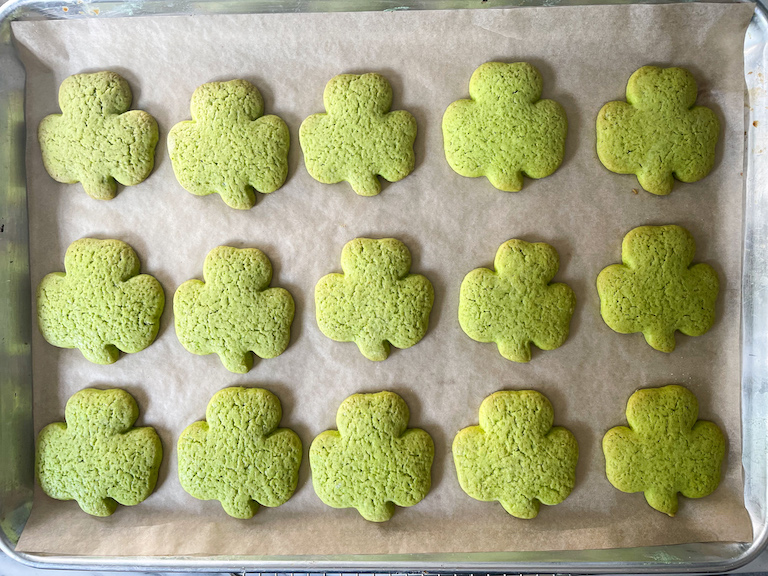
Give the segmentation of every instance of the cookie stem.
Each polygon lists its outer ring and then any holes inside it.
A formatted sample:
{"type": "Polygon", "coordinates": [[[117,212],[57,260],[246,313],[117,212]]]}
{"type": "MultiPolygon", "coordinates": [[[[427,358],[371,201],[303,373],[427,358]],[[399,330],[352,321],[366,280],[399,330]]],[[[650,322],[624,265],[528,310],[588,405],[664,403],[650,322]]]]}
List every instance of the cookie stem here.
{"type": "Polygon", "coordinates": [[[114,198],[116,194],[117,188],[115,180],[109,176],[105,178],[83,179],[81,182],[84,189],[88,195],[95,199],[106,200],[114,198]]]}
{"type": "Polygon", "coordinates": [[[388,357],[390,350],[389,342],[385,341],[363,340],[358,340],[357,344],[360,351],[367,359],[374,361],[379,361],[384,360],[388,357]]]}
{"type": "Polygon", "coordinates": [[[531,519],[537,517],[539,510],[539,502],[535,499],[519,499],[521,500],[507,501],[500,501],[505,510],[510,514],[518,518],[525,519],[531,519]]]}
{"type": "Polygon", "coordinates": [[[500,354],[505,358],[514,362],[525,363],[529,362],[531,358],[530,343],[526,341],[522,342],[518,340],[512,341],[502,341],[497,343],[500,354]]]}
{"type": "Polygon", "coordinates": [[[111,364],[117,361],[119,357],[119,351],[114,345],[96,346],[89,346],[85,343],[80,345],[84,357],[89,361],[93,363],[102,365],[111,364]]]}
{"type": "Polygon", "coordinates": [[[359,508],[361,515],[367,520],[373,522],[384,522],[389,520],[394,514],[394,504],[390,502],[371,501],[368,506],[363,506],[359,508]]]}
{"type": "Polygon", "coordinates": [[[361,196],[374,196],[380,193],[381,187],[378,177],[374,174],[362,174],[348,177],[348,182],[356,193],[361,196]]]}
{"type": "Polygon", "coordinates": [[[246,352],[244,353],[238,350],[225,350],[218,353],[219,356],[226,369],[232,372],[242,374],[247,373],[251,368],[253,364],[253,358],[250,352],[246,352]]]}
{"type": "Polygon", "coordinates": [[[674,517],[678,509],[678,500],[677,493],[673,491],[669,493],[652,490],[646,490],[644,493],[646,500],[651,507],[672,517],[674,517]]]}
{"type": "Polygon", "coordinates": [[[674,351],[676,345],[675,336],[675,330],[652,329],[643,333],[647,343],[653,348],[660,351],[669,353],[674,351]]]}
{"type": "Polygon", "coordinates": [[[78,495],[77,498],[80,508],[89,515],[100,517],[107,517],[114,513],[117,507],[117,502],[111,498],[101,498],[89,496],[78,495]]]}

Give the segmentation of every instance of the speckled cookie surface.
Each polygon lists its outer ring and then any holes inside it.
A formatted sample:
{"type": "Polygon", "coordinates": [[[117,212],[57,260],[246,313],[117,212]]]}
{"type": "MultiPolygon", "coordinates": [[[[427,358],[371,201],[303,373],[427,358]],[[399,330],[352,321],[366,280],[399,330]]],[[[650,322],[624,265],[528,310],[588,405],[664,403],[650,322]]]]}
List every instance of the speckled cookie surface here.
{"type": "Polygon", "coordinates": [[[131,395],[120,389],[101,390],[85,389],[72,396],[67,403],[65,415],[66,423],[59,422],[48,425],[38,435],[36,457],[36,474],[43,491],[52,498],[63,500],[76,500],[84,512],[96,516],[109,516],[116,510],[117,504],[135,505],[145,500],[154,490],[163,454],[160,440],[154,429],[149,427],[132,428],[139,415],[137,404],[131,395]]]}
{"type": "Polygon", "coordinates": [[[697,97],[697,84],[691,73],[683,68],[662,68],[646,65],[633,73],[628,82],[626,92],[626,102],[614,101],[604,105],[597,118],[597,152],[601,162],[608,170],[622,174],[636,174],[640,185],[647,191],[659,195],[669,194],[672,190],[675,178],[684,182],[694,182],[703,178],[712,170],[715,160],[715,149],[720,129],[717,117],[711,109],[694,105],[697,97]]]}
{"type": "Polygon", "coordinates": [[[407,111],[399,110],[390,112],[393,95],[389,82],[379,74],[370,73],[362,75],[345,74],[334,77],[326,86],[323,97],[326,113],[309,116],[301,125],[299,136],[306,167],[311,176],[322,183],[335,183],[346,180],[359,196],[376,196],[382,190],[377,174],[391,182],[399,181],[413,171],[415,164],[413,145],[417,130],[415,118],[407,111]]]}
{"type": "Polygon", "coordinates": [[[194,497],[203,500],[219,500],[228,515],[243,519],[251,518],[258,510],[259,505],[275,507],[285,503],[292,495],[297,485],[302,446],[300,439],[291,429],[277,428],[283,415],[279,399],[267,390],[255,388],[231,387],[220,391],[213,396],[206,411],[206,421],[195,422],[183,431],[178,442],[178,472],[182,488],[194,497]]]}
{"type": "Polygon", "coordinates": [[[273,115],[264,116],[263,98],[257,88],[245,80],[234,80],[226,82],[213,82],[196,88],[191,101],[192,120],[176,124],[168,134],[168,149],[174,171],[179,182],[187,191],[199,196],[217,193],[228,206],[238,209],[250,209],[256,202],[254,190],[266,194],[279,189],[286,179],[288,170],[287,160],[290,140],[288,128],[282,119],[273,115]]]}
{"type": "Polygon", "coordinates": [[[363,355],[370,360],[379,361],[388,358],[391,344],[398,348],[408,348],[420,341],[427,331],[429,316],[434,300],[433,286],[427,278],[418,274],[410,274],[411,258],[408,248],[400,241],[392,238],[380,239],[356,238],[345,245],[341,259],[343,274],[329,274],[319,281],[315,289],[316,318],[321,331],[331,339],[342,342],[355,342],[363,355]]]}
{"type": "Polygon", "coordinates": [[[520,191],[523,186],[523,176],[542,178],[551,175],[563,161],[567,128],[566,114],[561,105],[552,100],[540,100],[543,87],[542,79],[536,68],[527,63],[488,62],[477,68],[471,77],[469,87],[470,99],[453,102],[443,115],[442,128],[446,159],[453,170],[462,176],[473,177],[485,176],[495,188],[505,191],[520,191]]]}
{"type": "Polygon", "coordinates": [[[283,288],[268,288],[272,278],[272,267],[269,258],[260,250],[253,248],[239,249],[222,245],[208,253],[204,265],[204,281],[193,279],[182,284],[174,295],[174,319],[176,334],[181,344],[191,353],[201,355],[217,353],[226,368],[234,373],[246,373],[253,365],[252,352],[262,358],[273,358],[281,354],[288,346],[295,307],[291,294],[283,288]]]}
{"type": "Polygon", "coordinates": [[[148,177],[153,168],[155,148],[158,140],[158,127],[153,117],[141,110],[129,110],[132,99],[131,89],[126,81],[116,73],[106,71],[71,76],[62,83],[59,92],[59,104],[62,114],[49,115],[39,124],[38,135],[45,169],[56,181],[69,184],[79,182],[90,196],[97,199],[112,199],[116,193],[116,181],[126,186],[138,184],[148,177]]]}
{"type": "Polygon", "coordinates": [[[540,504],[553,505],[561,503],[571,492],[575,483],[575,473],[578,457],[578,445],[574,436],[565,428],[553,427],[554,411],[548,399],[538,391],[526,390],[497,392],[486,398],[481,405],[479,415],[480,425],[463,429],[454,438],[452,450],[460,485],[470,497],[483,501],[499,501],[509,514],[519,518],[529,519],[537,516],[540,504]]]}
{"type": "Polygon", "coordinates": [[[339,408],[336,419],[338,430],[325,431],[315,438],[310,448],[309,454],[313,485],[316,493],[324,503],[335,508],[355,507],[366,520],[380,522],[389,520],[394,513],[395,505],[403,507],[414,506],[426,496],[431,486],[431,468],[434,455],[433,441],[428,433],[420,429],[408,428],[409,408],[400,396],[391,392],[380,392],[375,394],[356,394],[346,399],[339,408]]]}
{"type": "Polygon", "coordinates": [[[647,226],[635,228],[626,235],[622,244],[622,264],[611,265],[601,271],[596,281],[601,303],[601,314],[607,325],[615,331],[624,334],[642,332],[648,344],[658,351],[671,352],[675,349],[675,330],[689,336],[700,336],[707,332],[714,323],[716,301],[719,290],[718,275],[710,265],[702,263],[691,266],[695,253],[695,243],[689,232],[679,225],[647,226]]]}
{"type": "Polygon", "coordinates": [[[674,517],[678,509],[678,493],[689,498],[699,498],[711,494],[719,485],[722,463],[725,453],[725,439],[717,425],[707,421],[698,421],[698,404],[694,394],[682,386],[673,385],[664,387],[638,390],[628,400],[626,412],[629,427],[619,426],[608,431],[603,439],[603,450],[606,461],[606,472],[609,482],[623,492],[644,492],[648,504],[659,511],[674,517]]]}
{"type": "Polygon", "coordinates": [[[140,273],[140,262],[134,250],[127,244],[118,240],[102,240],[85,238],[73,242],[67,250],[65,257],[65,273],[55,272],[44,277],[37,288],[37,308],[38,326],[45,340],[55,346],[65,348],[78,348],[89,361],[99,364],[111,364],[119,358],[119,351],[130,353],[142,351],[153,342],[158,332],[165,299],[162,287],[154,277],[140,273]]]}
{"type": "Polygon", "coordinates": [[[531,358],[530,344],[534,344],[542,350],[552,350],[562,345],[568,337],[570,320],[575,308],[575,296],[570,287],[563,283],[549,284],[559,268],[559,258],[555,249],[546,243],[530,243],[520,240],[509,240],[498,248],[494,264],[495,271],[484,268],[474,270],[465,277],[461,285],[459,309],[459,322],[465,333],[474,340],[481,342],[496,342],[501,356],[516,362],[528,362],[531,358]]]}

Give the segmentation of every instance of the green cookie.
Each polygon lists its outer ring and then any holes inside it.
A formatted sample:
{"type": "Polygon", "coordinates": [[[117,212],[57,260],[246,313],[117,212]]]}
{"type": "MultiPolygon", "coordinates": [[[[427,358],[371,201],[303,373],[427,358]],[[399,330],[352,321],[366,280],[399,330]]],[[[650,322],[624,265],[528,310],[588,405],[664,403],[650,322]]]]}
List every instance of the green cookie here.
{"type": "Polygon", "coordinates": [[[607,325],[615,331],[624,334],[642,332],[648,344],[655,349],[664,352],[672,352],[675,348],[675,330],[689,336],[700,336],[707,332],[714,324],[715,304],[719,289],[718,277],[714,269],[706,263],[691,265],[695,252],[695,243],[689,232],[678,225],[663,226],[644,226],[633,229],[625,237],[622,244],[622,264],[611,265],[601,271],[597,279],[597,287],[601,302],[601,314],[607,325]]]}
{"type": "Polygon", "coordinates": [[[416,121],[410,113],[401,110],[390,112],[393,95],[389,81],[377,74],[369,73],[362,76],[347,74],[336,76],[326,86],[323,98],[326,114],[315,114],[305,119],[300,128],[299,138],[307,170],[314,179],[329,184],[347,180],[358,195],[365,196],[377,195],[381,189],[377,174],[391,182],[399,181],[412,172],[415,165],[413,146],[416,135],[416,121]]]}
{"type": "Polygon", "coordinates": [[[183,283],[177,290],[174,297],[174,318],[177,337],[182,345],[191,353],[201,355],[216,353],[229,371],[237,373],[247,373],[253,365],[252,352],[262,358],[275,358],[286,349],[290,340],[290,327],[294,317],[294,302],[290,293],[282,288],[268,288],[272,278],[272,264],[263,252],[255,248],[243,249],[221,246],[208,253],[204,265],[204,282],[194,279],[183,283]]]}
{"type": "Polygon", "coordinates": [[[343,274],[334,273],[325,276],[317,284],[315,290],[316,317],[320,330],[331,339],[342,342],[355,342],[363,356],[374,361],[386,360],[390,351],[390,343],[399,349],[408,348],[420,341],[427,331],[429,316],[434,300],[433,288],[428,279],[419,274],[409,274],[411,258],[408,248],[398,240],[390,238],[380,240],[363,238],[358,238],[346,243],[341,258],[343,274]]]}
{"type": "Polygon", "coordinates": [[[263,100],[257,88],[245,80],[234,80],[227,82],[214,82],[202,85],[195,90],[191,102],[192,121],[177,123],[168,134],[168,149],[174,171],[179,182],[186,190],[199,197],[218,193],[228,206],[238,209],[250,209],[256,202],[254,189],[266,195],[280,188],[286,179],[288,170],[287,160],[290,140],[288,129],[284,121],[275,115],[263,116],[264,108],[263,100]]]}
{"type": "Polygon", "coordinates": [[[650,507],[673,517],[678,509],[678,492],[688,498],[700,498],[710,494],[718,487],[725,450],[725,439],[717,425],[707,421],[698,421],[698,404],[695,395],[682,386],[671,385],[665,387],[639,390],[630,397],[626,412],[629,428],[621,426],[610,429],[603,438],[603,450],[606,460],[606,474],[611,484],[623,492],[643,492],[650,507]]]}
{"type": "Polygon", "coordinates": [[[282,415],[281,405],[278,398],[267,390],[255,388],[232,387],[220,391],[213,396],[206,411],[206,421],[195,422],[183,431],[178,442],[178,472],[182,488],[194,497],[203,500],[219,500],[227,514],[236,518],[249,519],[258,511],[259,505],[275,507],[285,503],[296,490],[302,453],[301,439],[290,429],[278,428],[282,415]]]}
{"type": "Polygon", "coordinates": [[[388,521],[394,513],[394,505],[406,507],[415,505],[427,495],[431,486],[431,468],[434,455],[433,441],[428,433],[420,429],[408,429],[409,409],[401,397],[391,392],[380,392],[375,394],[355,394],[346,399],[339,408],[336,419],[338,430],[325,431],[315,438],[310,448],[309,454],[313,485],[316,493],[325,504],[335,508],[355,507],[365,519],[374,522],[388,521]]]}
{"type": "Polygon", "coordinates": [[[571,492],[575,483],[575,473],[578,457],[578,444],[570,431],[561,427],[553,427],[554,415],[553,408],[545,396],[533,390],[497,392],[486,398],[479,409],[480,425],[463,429],[455,436],[452,449],[460,486],[470,497],[482,501],[499,501],[508,513],[518,518],[531,519],[537,516],[540,504],[553,505],[561,503],[571,492]]]}
{"type": "Polygon", "coordinates": [[[163,454],[160,439],[152,427],[132,428],[139,415],[137,404],[131,395],[120,389],[101,390],[85,389],[72,396],[67,403],[65,415],[66,423],[58,422],[46,426],[38,435],[36,457],[36,474],[43,491],[51,497],[60,500],[76,500],[84,512],[96,516],[110,516],[116,509],[118,504],[135,505],[145,500],[154,490],[163,454]]]}
{"type": "Polygon", "coordinates": [[[148,177],[154,167],[154,153],[158,138],[158,128],[155,119],[145,112],[138,110],[129,111],[132,99],[131,89],[126,81],[116,73],[106,72],[72,75],[62,83],[59,92],[59,106],[63,113],[46,116],[39,125],[38,134],[44,165],[50,176],[57,181],[69,184],[79,182],[90,196],[97,199],[112,199],[116,194],[116,181],[126,186],[138,184],[148,177]]]}
{"type": "Polygon", "coordinates": [[[446,159],[453,170],[462,176],[473,177],[486,176],[492,185],[500,190],[515,192],[523,189],[523,175],[537,179],[551,175],[563,161],[567,128],[566,114],[561,105],[551,100],[540,100],[543,86],[542,78],[536,68],[527,63],[512,63],[488,62],[476,69],[471,78],[469,86],[470,99],[453,102],[443,116],[442,127],[446,159]]]}
{"type": "Polygon", "coordinates": [[[636,174],[640,185],[649,192],[659,195],[669,194],[672,190],[675,177],[682,182],[695,182],[705,177],[714,167],[715,149],[719,133],[719,122],[714,112],[708,108],[694,105],[697,97],[697,85],[691,73],[681,68],[659,68],[646,65],[633,73],[628,82],[626,92],[627,102],[616,101],[605,104],[597,116],[597,152],[601,162],[608,170],[621,174],[636,174]]]}
{"type": "Polygon", "coordinates": [[[569,325],[576,303],[573,291],[565,283],[549,284],[559,268],[559,258],[554,248],[544,243],[531,244],[520,240],[509,240],[498,248],[494,265],[496,272],[483,268],[475,269],[464,278],[461,287],[459,309],[459,322],[465,333],[474,340],[481,342],[496,342],[501,356],[516,362],[528,362],[531,358],[530,343],[544,350],[552,350],[562,345],[568,337],[569,325]]]}
{"type": "Polygon", "coordinates": [[[134,250],[127,244],[118,240],[101,240],[85,238],[73,242],[67,250],[65,257],[65,273],[55,272],[44,277],[37,289],[37,312],[39,329],[46,341],[55,346],[65,348],[78,348],[89,361],[99,364],[112,364],[119,358],[119,350],[128,353],[138,352],[149,346],[157,335],[165,300],[162,287],[154,277],[140,273],[140,262],[134,250]]]}

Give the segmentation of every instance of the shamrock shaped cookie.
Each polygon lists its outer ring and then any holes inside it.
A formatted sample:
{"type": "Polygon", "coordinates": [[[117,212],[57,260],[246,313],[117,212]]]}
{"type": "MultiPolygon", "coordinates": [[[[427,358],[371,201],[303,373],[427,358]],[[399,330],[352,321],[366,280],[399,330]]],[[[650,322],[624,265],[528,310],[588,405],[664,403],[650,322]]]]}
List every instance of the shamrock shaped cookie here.
{"type": "Polygon", "coordinates": [[[283,120],[273,115],[264,116],[264,102],[257,88],[245,80],[233,80],[226,82],[215,82],[204,84],[196,89],[191,99],[191,112],[193,120],[176,124],[168,134],[168,148],[174,172],[181,186],[194,195],[201,196],[218,193],[228,206],[238,209],[250,209],[256,202],[254,190],[266,194],[279,189],[286,179],[288,170],[287,160],[290,140],[287,126],[283,120]]]}
{"type": "Polygon", "coordinates": [[[415,164],[413,145],[416,135],[416,121],[409,112],[401,110],[390,112],[393,95],[389,82],[379,74],[370,73],[362,75],[345,74],[334,77],[326,86],[323,99],[327,113],[310,115],[301,125],[299,136],[307,170],[315,180],[330,184],[346,180],[359,196],[376,196],[381,189],[377,174],[391,182],[399,181],[412,172],[415,164]]]}
{"type": "Polygon", "coordinates": [[[629,427],[619,426],[608,431],[603,439],[603,450],[606,460],[606,474],[612,485],[623,492],[643,492],[650,507],[673,517],[678,509],[678,492],[689,498],[700,498],[710,494],[718,487],[725,450],[725,439],[717,425],[707,421],[698,421],[698,404],[695,395],[683,386],[671,385],[666,387],[639,390],[630,397],[626,411],[629,427]]]}
{"type": "Polygon", "coordinates": [[[575,309],[575,296],[570,287],[563,283],[549,284],[559,268],[559,258],[554,248],[544,243],[533,244],[520,240],[509,240],[498,248],[494,264],[495,272],[484,268],[475,269],[464,278],[461,286],[459,310],[459,322],[465,333],[474,340],[481,342],[495,342],[502,357],[517,362],[528,362],[531,358],[530,343],[544,350],[552,350],[562,345],[568,337],[570,320],[575,309]]]}
{"type": "Polygon", "coordinates": [[[213,396],[206,411],[206,421],[195,422],[183,431],[178,442],[178,472],[182,488],[194,497],[203,500],[219,500],[227,514],[236,518],[249,519],[258,511],[259,505],[275,507],[285,503],[292,495],[297,485],[302,446],[300,439],[291,429],[277,428],[283,415],[279,398],[266,390],[255,388],[232,387],[220,391],[213,396]]]}
{"type": "Polygon", "coordinates": [[[396,505],[406,507],[415,505],[427,495],[431,486],[431,468],[434,455],[433,439],[424,430],[407,428],[410,414],[407,405],[399,395],[391,392],[380,392],[375,394],[355,394],[346,399],[339,408],[336,419],[338,430],[325,431],[315,438],[311,445],[309,454],[313,485],[316,493],[325,504],[335,508],[355,507],[365,519],[374,522],[385,522],[393,516],[396,505]]]}
{"type": "Polygon", "coordinates": [[[158,138],[158,128],[155,119],[145,112],[138,110],[128,111],[133,97],[127,81],[115,73],[106,71],[90,74],[72,75],[62,83],[59,92],[59,105],[62,113],[46,116],[39,125],[38,136],[45,168],[54,180],[68,184],[81,182],[86,192],[95,199],[112,199],[116,194],[116,181],[126,186],[138,184],[148,177],[154,167],[154,153],[158,138]]]}
{"type": "Polygon", "coordinates": [[[252,352],[262,358],[273,358],[281,354],[288,346],[295,307],[291,294],[283,288],[268,288],[272,278],[272,264],[263,252],[254,248],[238,249],[222,245],[208,253],[204,265],[204,281],[193,279],[182,284],[174,295],[174,317],[176,333],[181,344],[191,353],[201,355],[216,353],[230,372],[247,373],[253,365],[252,352]]]}
{"type": "Polygon", "coordinates": [[[720,129],[717,117],[709,108],[694,105],[697,97],[697,85],[691,73],[681,68],[663,69],[646,65],[633,73],[627,85],[626,102],[616,101],[605,104],[597,117],[597,151],[599,159],[608,170],[621,174],[636,174],[641,187],[655,195],[667,195],[673,190],[674,177],[683,182],[695,182],[705,177],[714,166],[716,145],[720,129]]]}
{"type": "Polygon", "coordinates": [[[374,361],[386,360],[390,351],[390,343],[398,348],[408,348],[420,341],[427,331],[429,316],[434,300],[433,286],[423,275],[410,274],[411,258],[408,248],[400,241],[392,238],[380,239],[357,238],[347,243],[343,249],[341,259],[343,274],[328,274],[319,281],[315,289],[316,318],[321,331],[332,340],[343,342],[355,342],[363,356],[374,361]]]}
{"type": "Polygon", "coordinates": [[[523,188],[523,175],[537,179],[552,175],[563,161],[567,128],[566,114],[560,104],[551,100],[540,100],[543,86],[542,78],[536,68],[527,63],[512,63],[488,62],[476,69],[472,75],[469,86],[470,99],[453,102],[443,116],[442,127],[446,159],[453,170],[462,176],[473,177],[485,176],[499,190],[516,192],[523,188]]]}
{"type": "Polygon", "coordinates": [[[482,402],[479,413],[480,425],[463,429],[454,438],[452,450],[460,485],[469,496],[480,501],[499,501],[508,513],[518,518],[531,519],[537,516],[540,504],[553,505],[561,503],[571,492],[575,483],[575,473],[578,457],[578,444],[570,431],[561,427],[553,427],[554,413],[549,400],[540,393],[532,390],[496,392],[482,402]]]}
{"type": "Polygon", "coordinates": [[[48,425],[38,435],[35,467],[38,480],[44,492],[51,497],[60,500],[76,500],[84,512],[96,516],[110,516],[116,509],[118,503],[126,506],[135,505],[145,500],[154,490],[163,454],[161,442],[155,430],[149,427],[132,428],[139,415],[137,404],[131,395],[120,389],[101,390],[85,389],[72,396],[67,403],[65,413],[66,423],[59,422],[48,425]]]}
{"type": "Polygon", "coordinates": [[[134,250],[127,244],[118,240],[102,240],[85,238],[73,242],[67,250],[65,257],[65,273],[55,272],[44,277],[37,289],[37,313],[39,329],[46,341],[55,346],[65,348],[78,348],[89,361],[99,364],[112,364],[119,358],[119,351],[130,353],[142,351],[153,342],[158,332],[165,299],[162,287],[154,277],[140,273],[140,262],[134,250]]]}
{"type": "Polygon", "coordinates": [[[701,336],[714,324],[715,304],[719,289],[718,275],[710,265],[701,263],[691,266],[695,251],[695,243],[689,232],[680,226],[669,226],[644,226],[633,229],[625,237],[622,244],[622,264],[611,265],[601,271],[596,281],[601,303],[601,314],[607,325],[615,331],[624,334],[642,332],[648,344],[655,349],[664,352],[672,352],[675,348],[675,330],[689,336],[701,336]]]}

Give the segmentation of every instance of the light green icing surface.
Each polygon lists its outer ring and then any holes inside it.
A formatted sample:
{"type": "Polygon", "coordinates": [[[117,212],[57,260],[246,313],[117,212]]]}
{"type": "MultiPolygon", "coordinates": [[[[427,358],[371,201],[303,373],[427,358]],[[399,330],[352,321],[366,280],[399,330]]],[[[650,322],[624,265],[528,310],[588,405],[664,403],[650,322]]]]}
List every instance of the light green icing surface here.
{"type": "Polygon", "coordinates": [[[90,196],[97,199],[112,199],[116,194],[116,181],[126,186],[135,185],[147,178],[153,169],[155,147],[158,140],[158,127],[153,117],[140,110],[128,111],[133,97],[128,83],[116,73],[106,71],[90,74],[72,75],[62,83],[59,92],[59,104],[62,114],[49,115],[39,124],[38,135],[45,169],[56,181],[69,184],[79,182],[90,196]]]}
{"type": "Polygon", "coordinates": [[[336,419],[338,430],[325,431],[315,438],[310,448],[309,454],[314,490],[323,502],[334,508],[356,508],[367,521],[380,522],[388,521],[394,513],[395,505],[403,507],[414,506],[426,496],[431,486],[431,468],[434,456],[433,440],[425,430],[407,428],[410,416],[408,407],[401,397],[391,392],[380,392],[375,394],[356,394],[346,399],[339,408],[336,419]]]}
{"type": "Polygon", "coordinates": [[[370,73],[362,75],[345,74],[334,77],[326,86],[323,99],[327,113],[310,115],[301,125],[299,135],[306,168],[313,178],[323,183],[347,181],[359,196],[376,196],[381,189],[377,174],[391,182],[399,181],[412,172],[415,165],[413,146],[417,130],[415,118],[408,112],[401,110],[390,112],[393,95],[389,82],[379,74],[370,73]]]}
{"type": "Polygon", "coordinates": [[[481,342],[496,342],[501,356],[516,362],[528,362],[531,358],[530,343],[544,350],[552,350],[562,345],[568,337],[570,320],[575,308],[575,296],[570,287],[563,283],[549,284],[559,268],[559,258],[555,249],[546,243],[533,244],[519,240],[509,240],[498,248],[494,264],[495,271],[484,268],[474,270],[465,277],[461,285],[459,309],[459,322],[465,333],[474,340],[481,342]]]}
{"type": "Polygon", "coordinates": [[[622,174],[636,174],[640,185],[649,192],[659,195],[669,194],[672,190],[675,177],[682,182],[694,182],[703,178],[713,169],[715,158],[715,149],[720,129],[717,117],[708,107],[694,106],[697,96],[697,85],[691,73],[683,68],[659,68],[646,65],[633,73],[627,85],[626,102],[616,101],[607,103],[601,110],[597,118],[597,152],[601,162],[608,170],[622,174]]]}
{"type": "Polygon", "coordinates": [[[316,318],[321,331],[331,339],[343,342],[355,342],[363,355],[370,360],[379,361],[388,358],[391,344],[402,349],[412,346],[421,340],[427,331],[429,316],[434,300],[433,285],[422,275],[410,274],[411,258],[408,248],[398,240],[357,238],[347,243],[342,252],[341,263],[344,274],[329,274],[319,281],[315,289],[316,318]]]}
{"type": "Polygon", "coordinates": [[[139,352],[151,344],[157,335],[165,300],[162,287],[154,277],[144,274],[139,275],[140,263],[135,251],[127,244],[118,240],[101,240],[86,238],[73,242],[67,250],[65,257],[65,273],[55,272],[44,277],[37,289],[37,312],[39,329],[46,341],[55,346],[65,348],[78,348],[89,361],[99,364],[111,364],[119,358],[119,350],[128,353],[139,352]]]}
{"type": "Polygon", "coordinates": [[[85,389],[72,396],[67,403],[65,415],[66,423],[59,422],[48,425],[37,435],[36,474],[43,491],[52,498],[63,500],[76,500],[84,512],[95,516],[109,516],[116,510],[117,504],[135,505],[146,499],[154,489],[163,455],[161,442],[153,427],[132,428],[140,412],[132,395],[118,389],[103,390],[85,389]]]}
{"type": "Polygon", "coordinates": [[[553,408],[545,396],[535,390],[497,392],[486,398],[481,405],[479,415],[480,425],[463,429],[454,438],[452,450],[460,485],[469,496],[481,501],[499,501],[509,514],[519,518],[530,519],[536,517],[541,503],[552,505],[562,503],[571,492],[575,483],[575,473],[578,457],[578,445],[574,436],[565,428],[553,427],[554,415],[553,408]]]}
{"type": "Polygon", "coordinates": [[[272,266],[267,256],[256,248],[238,249],[222,245],[208,253],[204,265],[204,282],[194,279],[183,283],[177,290],[174,297],[174,319],[177,337],[182,345],[191,353],[201,355],[217,353],[226,368],[234,373],[246,373],[253,365],[252,352],[262,358],[273,358],[281,354],[288,346],[295,307],[291,294],[283,288],[268,288],[272,278],[272,266]]]}
{"type": "Polygon", "coordinates": [[[626,412],[629,427],[619,426],[608,431],[603,439],[603,450],[606,461],[606,472],[609,482],[623,492],[644,492],[648,505],[673,517],[678,510],[678,493],[690,498],[700,498],[710,494],[718,487],[721,471],[721,464],[725,454],[725,439],[717,425],[707,421],[698,421],[698,403],[693,393],[681,386],[671,385],[666,387],[637,390],[629,399],[626,412]]]}
{"type": "Polygon", "coordinates": [[[543,85],[541,76],[535,67],[527,63],[488,62],[477,68],[471,77],[469,87],[470,99],[453,102],[443,116],[442,127],[446,159],[453,170],[462,176],[473,177],[485,176],[499,190],[516,192],[523,188],[523,175],[533,178],[541,178],[551,175],[563,161],[567,128],[566,114],[561,105],[552,100],[540,100],[543,85]]]}
{"type": "Polygon", "coordinates": [[[601,314],[607,325],[615,331],[624,334],[642,332],[648,344],[658,351],[671,352],[675,349],[675,330],[689,336],[700,336],[707,332],[714,323],[716,301],[719,290],[718,276],[711,266],[702,263],[690,266],[695,254],[695,243],[689,232],[679,225],[647,226],[635,228],[626,235],[622,244],[622,264],[611,265],[601,271],[597,279],[597,287],[601,302],[601,314]]]}
{"type": "Polygon", "coordinates": [[[263,100],[257,88],[245,80],[234,80],[226,82],[215,82],[204,84],[196,89],[191,99],[191,112],[193,120],[176,124],[168,134],[168,148],[173,168],[178,181],[188,192],[200,196],[218,193],[228,206],[238,209],[250,209],[256,202],[254,190],[265,194],[273,192],[282,186],[288,174],[287,160],[290,141],[288,128],[282,119],[273,115],[263,116],[264,108],[263,100]]]}
{"type": "Polygon", "coordinates": [[[303,447],[298,436],[291,429],[277,428],[283,415],[279,398],[265,389],[232,387],[220,391],[213,396],[206,411],[206,421],[195,422],[183,431],[178,442],[178,472],[182,488],[194,497],[203,500],[219,500],[227,514],[236,518],[249,519],[258,511],[259,505],[275,507],[285,503],[296,490],[303,447]]]}

